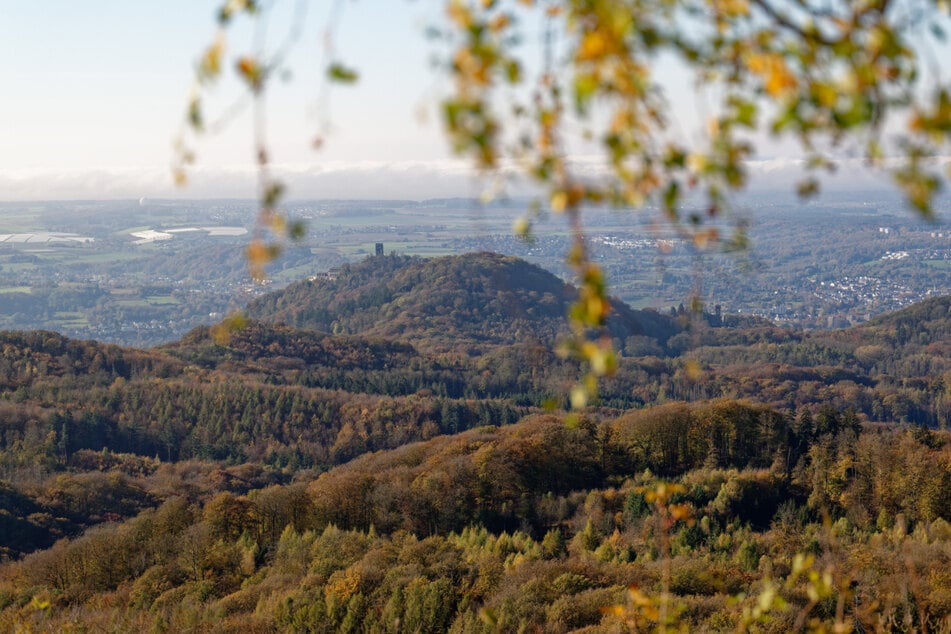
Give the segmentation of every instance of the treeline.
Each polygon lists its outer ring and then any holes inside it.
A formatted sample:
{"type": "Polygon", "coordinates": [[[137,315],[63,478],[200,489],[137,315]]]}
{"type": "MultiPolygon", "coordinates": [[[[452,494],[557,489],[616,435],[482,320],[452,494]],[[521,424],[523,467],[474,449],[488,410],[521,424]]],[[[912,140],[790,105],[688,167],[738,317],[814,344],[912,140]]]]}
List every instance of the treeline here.
{"type": "MultiPolygon", "coordinates": [[[[5,333],[0,336],[0,381],[5,415],[0,421],[0,468],[10,474],[30,461],[45,469],[58,468],[77,450],[102,448],[172,461],[195,458],[232,462],[259,461],[281,468],[326,468],[362,454],[473,427],[511,423],[533,406],[564,407],[566,389],[579,369],[538,345],[495,346],[478,355],[422,352],[405,343],[351,336],[335,336],[251,322],[222,345],[207,328],[197,330],[179,344],[154,351],[141,351],[67,339],[49,332],[5,333]]],[[[916,312],[824,337],[757,330],[742,335],[724,328],[698,329],[695,339],[703,344],[681,358],[622,357],[617,374],[603,384],[601,406],[619,409],[672,400],[701,400],[725,396],[768,403],[787,413],[826,405],[874,421],[906,421],[933,427],[947,426],[951,413],[951,370],[943,354],[945,323],[934,315],[947,313],[947,300],[926,304],[921,329],[929,335],[891,350],[886,344],[916,312]],[[760,341],[749,346],[734,343],[742,336],[760,341]],[[729,343],[717,347],[718,337],[729,343]]],[[[775,430],[763,429],[760,442],[777,442],[775,430]]]]}
{"type": "MultiPolygon", "coordinates": [[[[704,320],[681,319],[686,330],[660,340],[636,334],[616,341],[616,348],[623,353],[616,374],[602,384],[600,405],[621,409],[674,400],[696,401],[717,398],[744,398],[789,411],[828,404],[843,410],[851,408],[871,421],[906,422],[936,428],[951,425],[951,316],[951,299],[937,298],[859,327],[828,333],[809,333],[762,327],[747,329],[709,327],[704,320]]],[[[280,368],[263,356],[247,356],[245,363],[271,369],[269,379],[325,388],[397,395],[422,391],[453,398],[509,398],[518,403],[539,406],[565,390],[578,368],[555,357],[547,345],[518,344],[483,347],[477,356],[460,351],[437,354],[392,350],[402,362],[380,366],[379,356],[368,360],[366,368],[348,364],[342,354],[338,364],[295,368],[290,361],[280,368]]],[[[335,339],[325,335],[321,345],[375,346],[344,338],[352,344],[329,344],[335,339]]],[[[283,359],[281,344],[269,342],[270,353],[283,359]]],[[[260,326],[260,337],[271,338],[266,327],[260,326]]]]}
{"type": "MultiPolygon", "coordinates": [[[[142,351],[71,340],[49,332],[0,333],[0,384],[6,398],[23,402],[40,398],[46,407],[70,408],[71,392],[121,379],[183,377],[186,365],[264,383],[393,396],[425,394],[454,399],[505,399],[520,406],[563,405],[565,390],[578,374],[578,367],[552,354],[554,336],[561,330],[568,297],[553,299],[561,281],[523,261],[490,254],[471,255],[431,260],[395,257],[370,258],[347,268],[337,279],[305,282],[259,300],[250,312],[326,331],[359,332],[363,335],[336,335],[253,322],[231,333],[226,344],[208,328],[198,328],[179,343],[158,350],[142,351]],[[310,309],[336,311],[329,321],[297,315],[310,309]]],[[[674,319],[647,311],[634,311],[616,302],[613,326],[617,349],[622,352],[617,374],[603,385],[601,405],[621,409],[674,400],[746,398],[791,411],[828,403],[840,409],[852,408],[870,420],[906,422],[938,427],[951,423],[951,323],[949,298],[937,298],[855,328],[829,333],[804,333],[765,327],[743,328],[714,327],[685,313],[674,319]]]]}
{"type": "Polygon", "coordinates": [[[692,391],[701,391],[703,397],[722,395],[756,400],[791,410],[807,405],[829,403],[841,409],[851,408],[874,421],[891,421],[946,428],[951,424],[951,331],[951,297],[931,299],[893,314],[879,317],[862,326],[826,333],[791,333],[779,330],[737,331],[709,329],[695,337],[696,346],[683,358],[700,366],[701,370],[693,381],[670,381],[666,388],[682,399],[692,391]]]}
{"type": "Polygon", "coordinates": [[[667,339],[665,347],[672,356],[663,357],[656,348],[651,355],[635,357],[632,353],[648,351],[635,339],[628,344],[619,343],[619,349],[630,353],[620,359],[618,372],[602,389],[602,404],[620,408],[674,400],[695,401],[722,397],[748,399],[790,412],[806,407],[816,408],[826,404],[842,410],[851,409],[870,421],[907,423],[935,428],[951,428],[951,298],[935,298],[859,326],[833,332],[806,332],[767,327],[743,328],[712,328],[699,318],[688,321],[690,328],[667,339]]]}
{"type": "Polygon", "coordinates": [[[873,427],[860,430],[848,412],[803,410],[795,419],[743,402],[716,402],[702,405],[671,404],[599,423],[585,419],[573,428],[554,416],[535,416],[511,426],[478,429],[365,456],[323,474],[302,473],[295,483],[267,483],[267,471],[216,470],[211,465],[137,465],[137,476],[118,471],[126,457],[103,457],[101,477],[147,493],[158,506],[0,568],[0,623],[9,630],[16,622],[52,630],[78,622],[107,629],[205,629],[216,632],[261,631],[328,632],[361,630],[441,632],[590,629],[611,632],[632,617],[649,627],[650,613],[640,611],[668,588],[678,624],[690,630],[736,630],[769,582],[785,603],[758,624],[766,631],[791,631],[801,611],[818,623],[844,622],[868,631],[911,623],[918,629],[937,629],[951,614],[946,572],[951,561],[951,449],[944,434],[873,427]],[[832,579],[829,586],[815,587],[801,566],[832,579]],[[816,556],[814,563],[796,563],[794,553],[816,556]],[[669,469],[661,486],[652,465],[669,469]],[[639,600],[627,588],[637,585],[639,600]]]}
{"type": "Polygon", "coordinates": [[[24,394],[9,394],[17,389],[39,384],[49,384],[68,377],[88,377],[88,382],[107,383],[118,377],[128,379],[138,376],[160,378],[180,373],[183,364],[175,359],[162,354],[88,341],[73,340],[57,333],[46,331],[32,331],[16,332],[0,331],[0,394],[7,398],[11,396],[23,400],[24,394]]]}
{"type": "Polygon", "coordinates": [[[551,348],[536,344],[496,345],[475,356],[465,354],[421,352],[408,343],[360,336],[333,335],[278,325],[274,326],[251,320],[229,334],[225,343],[218,342],[211,328],[197,328],[179,343],[164,347],[164,351],[189,363],[206,368],[256,377],[267,384],[301,385],[349,392],[401,396],[419,393],[458,399],[505,399],[520,405],[541,405],[555,396],[578,375],[578,364],[559,359],[551,348]]]}
{"type": "MultiPolygon", "coordinates": [[[[0,453],[14,449],[65,461],[77,450],[86,449],[133,453],[173,461],[196,458],[234,463],[252,461],[293,469],[329,466],[342,463],[360,454],[483,425],[501,425],[515,422],[523,411],[503,401],[452,399],[414,396],[385,397],[292,386],[271,386],[244,382],[234,377],[221,380],[197,380],[129,381],[68,392],[67,409],[51,411],[43,422],[27,415],[5,420],[0,453]]],[[[58,391],[68,388],[69,383],[48,389],[36,388],[30,394],[37,400],[57,400],[58,391]]]]}
{"type": "Polygon", "coordinates": [[[291,481],[286,472],[249,463],[227,467],[210,462],[188,461],[169,463],[153,458],[102,451],[79,450],[70,457],[67,469],[42,475],[15,485],[0,483],[0,527],[0,561],[20,558],[24,554],[49,547],[62,538],[75,536],[98,525],[109,525],[135,516],[144,510],[156,507],[171,498],[180,498],[193,505],[224,491],[243,496],[251,491],[291,481]]]}

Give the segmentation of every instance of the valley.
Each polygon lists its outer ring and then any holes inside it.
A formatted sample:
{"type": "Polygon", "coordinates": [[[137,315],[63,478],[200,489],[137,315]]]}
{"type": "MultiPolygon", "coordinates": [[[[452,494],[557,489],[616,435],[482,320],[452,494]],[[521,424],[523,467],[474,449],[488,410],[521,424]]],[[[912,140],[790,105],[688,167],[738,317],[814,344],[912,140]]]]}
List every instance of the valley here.
{"type": "MultiPolygon", "coordinates": [[[[198,324],[210,325],[264,293],[365,258],[382,242],[387,253],[428,257],[486,251],[518,256],[570,280],[563,259],[568,242],[562,219],[548,214],[535,219],[534,239],[525,242],[511,235],[512,220],[524,211],[524,201],[501,202],[486,206],[465,198],[418,201],[317,201],[288,203],[288,214],[307,223],[305,238],[286,245],[264,285],[252,282],[242,250],[254,228],[255,206],[251,201],[143,201],[0,203],[0,260],[0,329],[49,329],[74,337],[147,347],[176,340],[198,324]]],[[[717,304],[725,314],[754,316],[797,329],[837,329],[951,291],[951,229],[940,214],[932,224],[906,215],[899,199],[882,196],[879,202],[857,205],[852,198],[831,194],[804,207],[795,199],[751,194],[738,202],[735,217],[719,226],[726,241],[717,249],[699,251],[664,227],[655,209],[632,213],[591,211],[587,221],[592,251],[604,268],[613,293],[631,306],[667,311],[699,295],[712,311],[717,304]],[[748,247],[731,253],[723,250],[744,244],[748,247]]]]}

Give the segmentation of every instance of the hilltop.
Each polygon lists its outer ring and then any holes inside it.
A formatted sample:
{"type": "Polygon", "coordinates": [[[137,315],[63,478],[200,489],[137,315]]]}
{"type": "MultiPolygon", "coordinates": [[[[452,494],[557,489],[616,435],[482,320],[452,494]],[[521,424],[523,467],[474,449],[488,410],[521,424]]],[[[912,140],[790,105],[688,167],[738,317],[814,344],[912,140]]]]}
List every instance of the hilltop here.
{"type": "MultiPolygon", "coordinates": [[[[544,269],[515,257],[484,252],[428,259],[393,255],[367,258],[361,262],[343,267],[335,279],[315,279],[297,283],[252,301],[246,311],[251,318],[336,334],[355,334],[408,341],[419,347],[440,349],[533,342],[551,346],[566,329],[566,317],[575,289],[544,269]]],[[[622,341],[631,336],[649,337],[662,347],[668,338],[681,329],[672,319],[656,312],[635,310],[615,299],[608,327],[613,337],[622,341]]]]}

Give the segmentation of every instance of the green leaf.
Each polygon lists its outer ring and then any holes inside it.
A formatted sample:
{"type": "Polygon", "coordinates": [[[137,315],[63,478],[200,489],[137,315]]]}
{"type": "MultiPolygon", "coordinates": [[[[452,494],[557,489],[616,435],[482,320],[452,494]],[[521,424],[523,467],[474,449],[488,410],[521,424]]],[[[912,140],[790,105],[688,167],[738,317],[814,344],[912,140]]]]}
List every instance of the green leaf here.
{"type": "Polygon", "coordinates": [[[670,215],[676,213],[676,209],[680,196],[680,187],[678,181],[671,181],[664,192],[664,198],[663,202],[665,211],[670,215]]]}
{"type": "Polygon", "coordinates": [[[810,178],[798,183],[797,188],[797,193],[800,198],[808,198],[817,195],[819,191],[819,182],[814,178],[810,178]]]}
{"type": "Polygon", "coordinates": [[[272,182],[267,188],[264,193],[263,202],[264,207],[268,208],[272,208],[276,206],[283,194],[284,190],[284,185],[279,182],[272,182]]]}
{"type": "Polygon", "coordinates": [[[598,87],[598,81],[592,74],[583,74],[576,77],[574,83],[574,88],[575,106],[578,113],[586,113],[588,104],[597,91],[598,87]]]}
{"type": "Polygon", "coordinates": [[[329,65],[327,72],[328,77],[333,81],[341,83],[350,84],[354,83],[359,79],[359,75],[355,70],[348,68],[340,63],[336,62],[329,65]]]}
{"type": "Polygon", "coordinates": [[[194,130],[199,131],[203,129],[203,118],[200,101],[197,97],[190,101],[188,109],[188,120],[191,126],[194,130]]]}
{"type": "Polygon", "coordinates": [[[753,101],[737,100],[733,103],[736,109],[735,121],[739,124],[752,129],[756,127],[757,106],[753,101]]]}
{"type": "Polygon", "coordinates": [[[521,81],[522,75],[521,65],[516,60],[509,60],[505,67],[506,78],[510,84],[515,84],[521,81]]]}
{"type": "Polygon", "coordinates": [[[288,229],[288,233],[291,239],[296,240],[300,240],[305,236],[306,232],[306,224],[302,221],[295,221],[290,224],[288,229]]]}

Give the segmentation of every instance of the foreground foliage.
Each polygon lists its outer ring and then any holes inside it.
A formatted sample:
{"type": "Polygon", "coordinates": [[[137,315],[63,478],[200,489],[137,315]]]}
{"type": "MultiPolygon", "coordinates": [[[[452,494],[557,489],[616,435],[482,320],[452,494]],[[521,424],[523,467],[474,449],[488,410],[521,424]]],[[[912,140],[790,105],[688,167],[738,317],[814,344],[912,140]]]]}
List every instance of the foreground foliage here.
{"type": "Polygon", "coordinates": [[[822,414],[840,424],[809,426],[806,414],[795,421],[759,406],[727,401],[700,405],[672,404],[570,429],[556,416],[534,416],[508,427],[478,429],[363,457],[318,476],[304,472],[288,484],[268,484],[265,472],[185,462],[133,477],[121,471],[124,457],[100,465],[104,477],[151,497],[156,506],[0,568],[0,625],[27,624],[41,631],[61,630],[71,623],[85,628],[231,632],[246,631],[534,631],[619,631],[625,622],[649,628],[665,620],[693,631],[753,630],[783,632],[814,622],[867,631],[942,631],[951,625],[948,571],[951,559],[951,447],[942,433],[925,438],[910,431],[849,426],[836,411],[822,414]],[[677,484],[659,484],[658,471],[677,484]]]}

